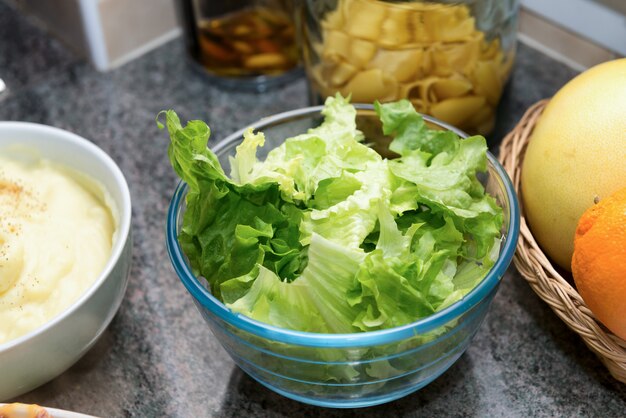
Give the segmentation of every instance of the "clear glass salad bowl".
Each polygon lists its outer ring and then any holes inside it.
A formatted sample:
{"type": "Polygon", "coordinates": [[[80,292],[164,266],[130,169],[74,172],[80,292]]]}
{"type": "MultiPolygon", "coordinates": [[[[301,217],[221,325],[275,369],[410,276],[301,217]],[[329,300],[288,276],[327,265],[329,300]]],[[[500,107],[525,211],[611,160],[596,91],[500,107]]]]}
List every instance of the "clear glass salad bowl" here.
{"type": "MultiPolygon", "coordinates": [[[[320,406],[345,408],[362,407],[388,402],[411,393],[425,386],[446,371],[465,351],[486,315],[501,279],[511,261],[519,232],[519,212],[517,199],[510,180],[493,155],[488,154],[488,170],[481,179],[488,193],[495,197],[504,212],[503,240],[497,261],[482,281],[460,301],[432,315],[404,326],[378,331],[347,334],[321,334],[295,331],[271,326],[233,312],[212,295],[205,280],[194,275],[177,239],[185,208],[186,184],[181,181],[170,203],[166,229],[167,247],[174,268],[211,330],[236,363],[252,377],[275,392],[299,401],[320,406]]],[[[259,151],[266,152],[279,145],[287,138],[319,125],[321,105],[287,112],[260,120],[251,126],[265,133],[266,145],[259,151]]],[[[355,105],[358,111],[357,123],[374,148],[384,155],[389,139],[383,136],[377,117],[371,105],[355,105]]],[[[228,156],[235,154],[235,147],[242,141],[243,129],[220,141],[213,149],[225,170],[229,169],[228,156]]],[[[438,128],[452,130],[464,138],[465,133],[425,115],[427,122],[438,128]]]]}

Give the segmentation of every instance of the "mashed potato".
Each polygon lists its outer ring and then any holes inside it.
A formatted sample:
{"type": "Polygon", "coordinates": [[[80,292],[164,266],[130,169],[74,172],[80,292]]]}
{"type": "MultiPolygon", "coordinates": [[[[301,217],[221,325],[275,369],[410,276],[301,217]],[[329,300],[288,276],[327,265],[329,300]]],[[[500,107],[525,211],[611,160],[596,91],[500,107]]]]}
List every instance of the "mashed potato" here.
{"type": "Polygon", "coordinates": [[[38,328],[65,310],[89,288],[100,274],[110,255],[115,225],[111,210],[105,203],[103,188],[79,175],[45,160],[27,163],[6,159],[0,156],[0,344],[21,336],[38,328]]]}

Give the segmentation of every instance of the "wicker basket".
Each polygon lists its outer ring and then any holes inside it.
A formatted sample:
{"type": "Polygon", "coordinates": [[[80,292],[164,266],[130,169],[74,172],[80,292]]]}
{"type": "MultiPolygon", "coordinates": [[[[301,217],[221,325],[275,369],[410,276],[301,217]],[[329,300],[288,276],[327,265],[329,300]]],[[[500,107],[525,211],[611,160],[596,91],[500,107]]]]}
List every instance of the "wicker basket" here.
{"type": "MultiPolygon", "coordinates": [[[[513,261],[520,274],[527,280],[531,287],[571,329],[578,333],[590,349],[599,356],[610,372],[617,380],[626,383],[626,342],[613,334],[597,321],[569,280],[561,275],[543,252],[535,240],[525,220],[523,207],[520,207],[521,213],[520,235],[513,261]]],[[[500,148],[499,159],[511,178],[517,193],[521,197],[520,187],[522,162],[531,133],[548,100],[543,100],[529,108],[518,124],[505,138],[500,148]]]]}

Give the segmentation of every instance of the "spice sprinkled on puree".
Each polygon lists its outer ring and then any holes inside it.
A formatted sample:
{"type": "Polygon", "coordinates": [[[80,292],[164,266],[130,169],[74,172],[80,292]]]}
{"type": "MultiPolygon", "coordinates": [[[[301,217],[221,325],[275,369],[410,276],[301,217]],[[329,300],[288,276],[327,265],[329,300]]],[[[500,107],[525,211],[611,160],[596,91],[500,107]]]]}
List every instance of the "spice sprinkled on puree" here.
{"type": "Polygon", "coordinates": [[[104,188],[92,180],[42,159],[30,164],[0,157],[0,344],[19,337],[40,327],[65,310],[87,290],[100,274],[110,255],[115,224],[111,210],[106,203],[104,188]]]}

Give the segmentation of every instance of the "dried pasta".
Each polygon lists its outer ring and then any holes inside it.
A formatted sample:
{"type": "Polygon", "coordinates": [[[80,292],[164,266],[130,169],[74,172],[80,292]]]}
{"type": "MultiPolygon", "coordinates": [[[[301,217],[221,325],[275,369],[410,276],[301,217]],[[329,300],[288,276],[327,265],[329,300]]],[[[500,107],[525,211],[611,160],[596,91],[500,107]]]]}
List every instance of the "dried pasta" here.
{"type": "Polygon", "coordinates": [[[393,100],[397,95],[398,84],[396,80],[389,76],[379,69],[372,69],[359,72],[339,91],[345,96],[351,93],[353,102],[363,102],[370,103],[376,100],[387,101],[393,100]]]}
{"type": "Polygon", "coordinates": [[[513,53],[504,54],[498,39],[487,40],[484,33],[477,29],[475,20],[467,6],[460,4],[443,4],[424,2],[389,3],[377,0],[339,0],[336,9],[326,14],[321,23],[322,43],[313,46],[313,50],[319,52],[319,60],[309,71],[314,86],[323,97],[336,93],[351,94],[354,102],[390,101],[408,97],[419,112],[428,113],[471,133],[488,133],[494,126],[495,109],[502,93],[502,88],[512,68],[513,53]]]}

